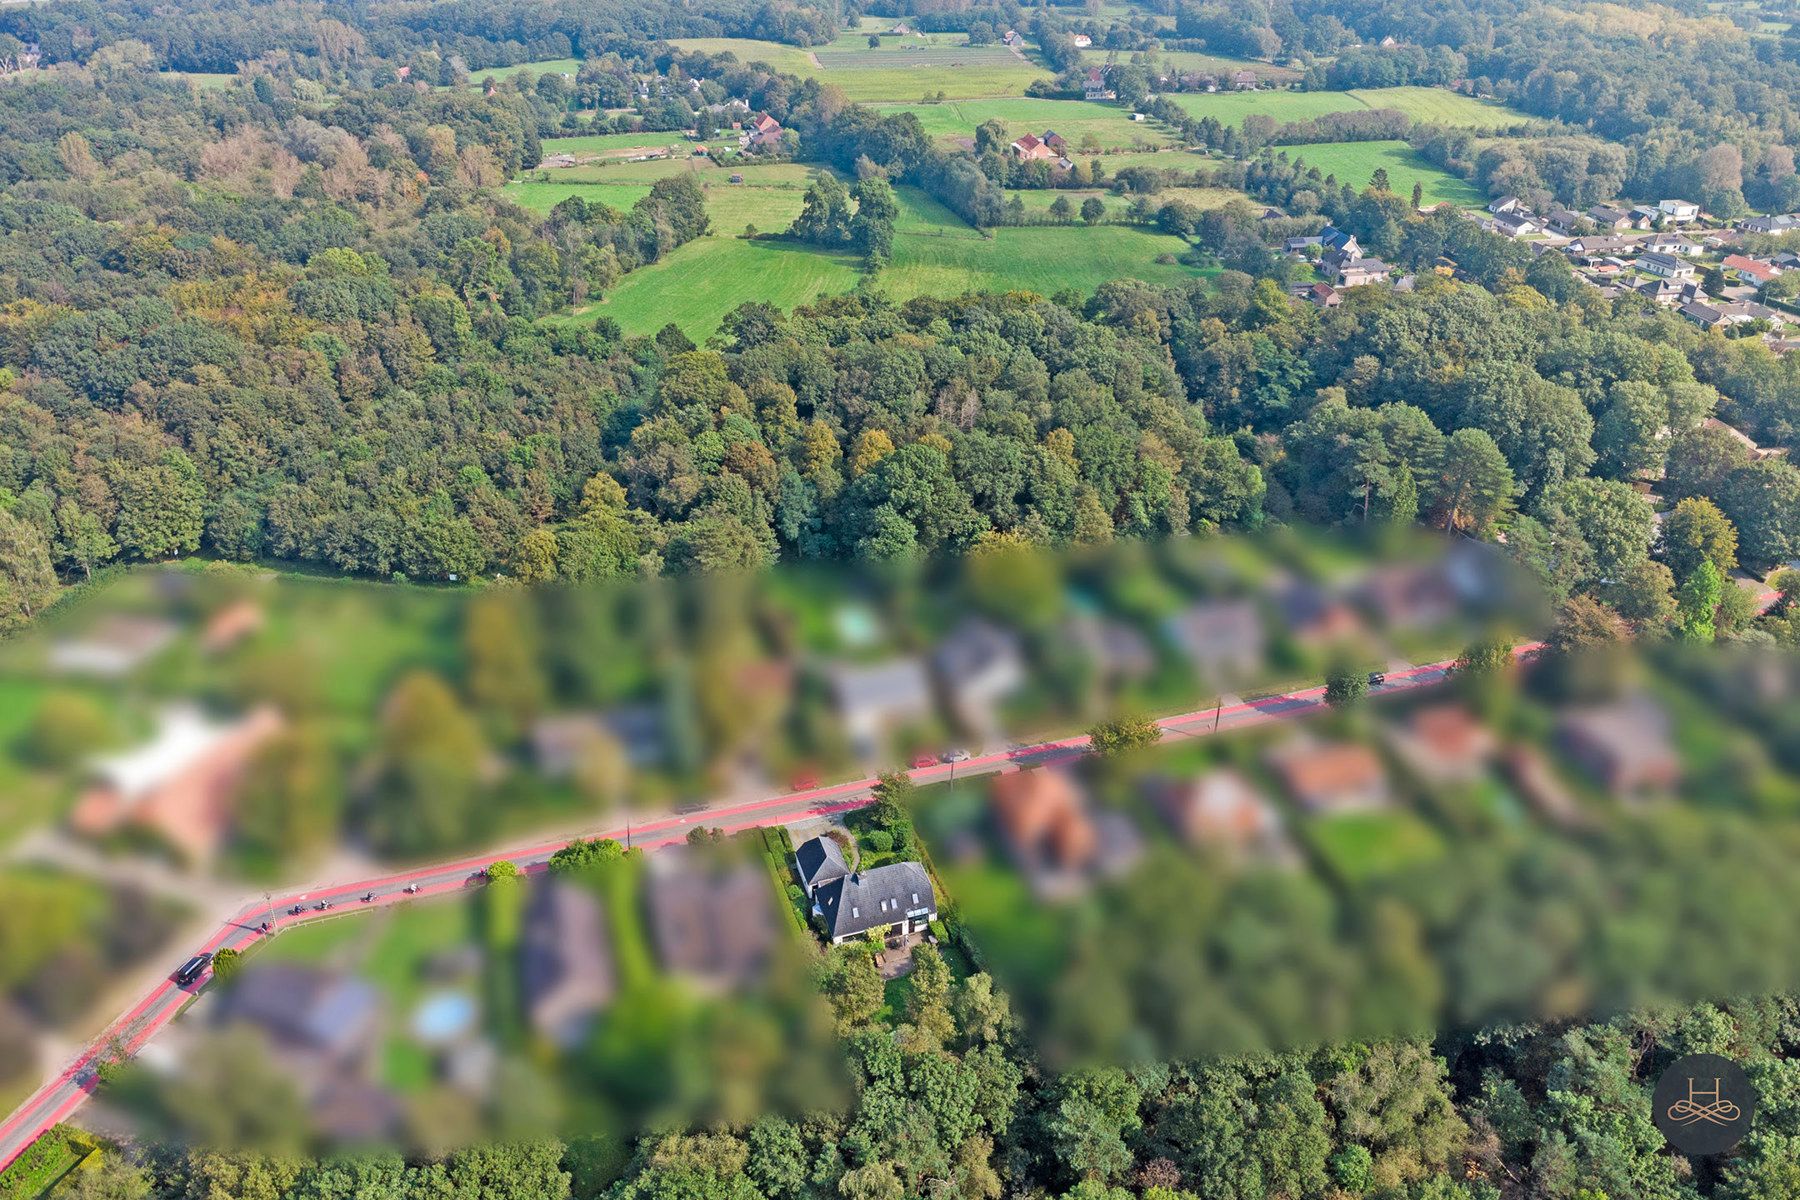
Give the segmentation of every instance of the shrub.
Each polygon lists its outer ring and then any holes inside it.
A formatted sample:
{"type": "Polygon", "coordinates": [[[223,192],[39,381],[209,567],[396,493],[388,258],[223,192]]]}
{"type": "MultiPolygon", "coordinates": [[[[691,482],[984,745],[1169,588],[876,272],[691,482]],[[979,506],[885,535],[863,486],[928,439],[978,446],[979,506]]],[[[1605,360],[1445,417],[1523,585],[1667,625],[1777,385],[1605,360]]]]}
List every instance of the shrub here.
{"type": "Polygon", "coordinates": [[[485,873],[487,879],[491,882],[517,878],[520,873],[518,866],[509,860],[499,860],[489,865],[485,873]]]}
{"type": "Polygon", "coordinates": [[[891,834],[883,830],[873,830],[864,835],[862,841],[867,850],[873,854],[880,855],[892,852],[894,845],[894,839],[891,834]]]}

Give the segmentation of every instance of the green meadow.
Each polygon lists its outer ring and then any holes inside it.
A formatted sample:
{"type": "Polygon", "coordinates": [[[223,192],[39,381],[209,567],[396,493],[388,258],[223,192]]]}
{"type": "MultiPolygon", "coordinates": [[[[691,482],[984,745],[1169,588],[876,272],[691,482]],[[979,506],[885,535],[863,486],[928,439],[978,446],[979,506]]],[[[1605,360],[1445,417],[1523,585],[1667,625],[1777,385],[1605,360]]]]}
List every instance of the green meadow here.
{"type": "Polygon", "coordinates": [[[1134,122],[1120,106],[1080,101],[1017,97],[943,102],[876,105],[883,114],[910,112],[917,116],[928,135],[938,142],[972,137],[977,126],[991,119],[1001,122],[1013,138],[1028,132],[1040,135],[1052,129],[1063,136],[1077,153],[1128,148],[1154,148],[1176,144],[1173,134],[1153,122],[1134,122]]]}
{"type": "Polygon", "coordinates": [[[1387,169],[1391,189],[1398,195],[1408,196],[1415,181],[1421,184],[1423,202],[1429,205],[1447,201],[1457,206],[1480,207],[1486,203],[1486,197],[1471,184],[1428,163],[1403,141],[1374,141],[1283,146],[1275,149],[1359,190],[1367,185],[1377,168],[1387,169]]]}
{"type": "Polygon", "coordinates": [[[941,91],[949,98],[1020,96],[1029,83],[1049,72],[999,46],[969,47],[935,43],[909,38],[883,38],[880,48],[869,49],[865,34],[812,51],[767,41],[727,38],[673,39],[678,48],[716,53],[729,51],[745,62],[762,62],[778,70],[838,86],[851,101],[874,103],[912,101],[941,91]]]}
{"type": "Polygon", "coordinates": [[[500,80],[525,71],[538,75],[551,73],[573,75],[577,73],[582,61],[572,58],[541,60],[508,66],[489,68],[471,73],[470,78],[474,84],[484,84],[488,79],[500,80]]]}
{"type": "MultiPolygon", "coordinates": [[[[1046,212],[1058,197],[1066,197],[1077,213],[1085,200],[1095,197],[1101,201],[1108,215],[1116,216],[1123,213],[1131,202],[1131,197],[1117,195],[1102,189],[1019,189],[1008,192],[1009,200],[1016,195],[1028,212],[1046,212]]],[[[1235,200],[1249,200],[1245,193],[1225,188],[1180,187],[1162,189],[1150,200],[1155,205],[1174,199],[1180,199],[1202,209],[1218,208],[1235,200]]]]}
{"type": "Polygon", "coordinates": [[[1480,100],[1434,87],[1395,87],[1349,91],[1223,91],[1215,93],[1189,93],[1170,96],[1176,104],[1197,118],[1212,116],[1227,125],[1239,125],[1245,117],[1262,113],[1282,123],[1312,119],[1334,113],[1388,108],[1403,112],[1415,121],[1472,128],[1505,128],[1531,120],[1497,102],[1480,100]]]}

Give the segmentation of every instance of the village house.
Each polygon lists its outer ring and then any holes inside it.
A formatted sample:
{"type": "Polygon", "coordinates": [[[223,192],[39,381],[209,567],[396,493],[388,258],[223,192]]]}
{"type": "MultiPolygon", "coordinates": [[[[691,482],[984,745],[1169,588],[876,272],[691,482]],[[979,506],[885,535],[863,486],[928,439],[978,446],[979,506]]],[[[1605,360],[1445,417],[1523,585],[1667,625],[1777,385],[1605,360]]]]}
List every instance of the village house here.
{"type": "Polygon", "coordinates": [[[1155,670],[1156,658],[1150,642],[1138,628],[1121,620],[1092,612],[1077,612],[1064,625],[1060,635],[1066,643],[1079,649],[1088,659],[1101,682],[1109,686],[1147,678],[1155,670]]]}
{"type": "Polygon", "coordinates": [[[1700,214],[1700,205],[1688,201],[1675,199],[1662,199],[1657,206],[1657,211],[1667,219],[1679,222],[1687,222],[1697,220],[1700,214]]]}
{"type": "Polygon", "coordinates": [[[610,934],[601,903],[590,888],[553,878],[532,883],[521,925],[519,945],[520,985],[525,1014],[534,1032],[559,1048],[568,1049],[582,1042],[596,1016],[614,997],[616,986],[610,948],[610,934]]]}
{"type": "Polygon", "coordinates": [[[1651,233],[1642,238],[1641,246],[1646,251],[1670,255],[1697,255],[1703,252],[1703,247],[1686,236],[1676,232],[1665,231],[1651,233]]]}
{"type": "Polygon", "coordinates": [[[1600,230],[1623,230],[1634,226],[1629,212],[1610,205],[1594,205],[1587,210],[1586,217],[1600,230]]]}
{"type": "Polygon", "coordinates": [[[783,127],[765,112],[757,116],[747,127],[740,140],[741,147],[747,149],[779,148],[783,131],[783,127]]]}
{"type": "Polygon", "coordinates": [[[1778,311],[1760,303],[1693,300],[1683,304],[1676,311],[1706,329],[1722,328],[1751,323],[1761,320],[1774,324],[1778,322],[1781,315],[1778,311]]]}
{"type": "Polygon", "coordinates": [[[1677,280],[1690,279],[1694,277],[1696,269],[1692,264],[1668,254],[1647,252],[1638,257],[1635,264],[1639,269],[1658,277],[1677,280]]]}
{"type": "Polygon", "coordinates": [[[1258,608],[1250,600],[1209,600],[1198,602],[1165,620],[1165,633],[1170,643],[1191,663],[1202,678],[1210,682],[1229,681],[1251,677],[1264,661],[1265,632],[1258,608]]]}
{"type": "Polygon", "coordinates": [[[1306,258],[1323,250],[1323,237],[1318,235],[1288,237],[1283,244],[1283,253],[1298,258],[1306,258]]]}
{"type": "Polygon", "coordinates": [[[1530,214],[1530,207],[1516,196],[1512,195],[1506,195],[1490,201],[1486,208],[1489,213],[1494,215],[1509,214],[1530,214]]]}
{"type": "Polygon", "coordinates": [[[1234,90],[1255,90],[1259,85],[1259,77],[1254,71],[1245,69],[1234,72],[1229,79],[1234,90]]]}
{"type": "Polygon", "coordinates": [[[1582,214],[1568,209],[1556,209],[1546,216],[1546,228],[1552,233],[1567,236],[1575,234],[1581,222],[1586,219],[1582,214]]]}
{"type": "Polygon", "coordinates": [[[1638,205],[1630,209],[1628,214],[1634,228],[1642,230],[1650,229],[1662,216],[1660,210],[1654,206],[1638,205]]]}
{"type": "Polygon", "coordinates": [[[1382,260],[1371,258],[1360,258],[1343,262],[1336,270],[1335,282],[1340,289],[1379,283],[1387,281],[1393,269],[1382,260]]]}
{"type": "Polygon", "coordinates": [[[1556,740],[1566,755],[1617,798],[1670,791],[1681,778],[1680,762],[1671,742],[1671,724],[1668,715],[1653,700],[1641,695],[1607,704],[1568,711],[1557,724],[1556,740]]]}
{"type": "Polygon", "coordinates": [[[89,773],[93,781],[80,797],[70,815],[71,828],[88,837],[105,837],[125,829],[140,830],[158,837],[190,864],[207,863],[223,844],[231,828],[238,791],[255,753],[284,727],[276,710],[264,706],[233,722],[214,721],[195,708],[180,706],[163,712],[155,738],[136,749],[96,760],[89,773]]]}
{"type": "Polygon", "coordinates": [[[1319,585],[1307,579],[1290,577],[1277,584],[1271,595],[1278,628],[1288,636],[1308,645],[1320,645],[1344,640],[1361,632],[1362,626],[1355,613],[1346,603],[1319,585]]]}
{"type": "Polygon", "coordinates": [[[990,787],[990,816],[1003,845],[1039,896],[1064,895],[1081,887],[1090,876],[1114,876],[1131,866],[1141,854],[1141,841],[1126,816],[1112,811],[1093,812],[1068,773],[1041,767],[996,776],[990,787]]]}
{"type": "Polygon", "coordinates": [[[1015,29],[1007,29],[1001,40],[1004,45],[1013,49],[1021,49],[1026,45],[1025,40],[1015,29]]]}
{"type": "Polygon", "coordinates": [[[1002,701],[1026,683],[1026,670],[1018,636],[983,618],[967,618],[931,652],[932,664],[949,709],[966,730],[992,733],[1002,701]]]}
{"type": "Polygon", "coordinates": [[[1467,708],[1454,702],[1426,706],[1416,711],[1404,722],[1389,732],[1388,739],[1397,756],[1422,778],[1439,783],[1469,783],[1481,778],[1498,748],[1497,738],[1467,708]]]}
{"type": "Polygon", "coordinates": [[[1376,753],[1363,744],[1346,742],[1319,742],[1297,738],[1268,751],[1266,761],[1287,792],[1303,807],[1316,815],[1367,811],[1386,806],[1390,799],[1387,775],[1376,753]]]}
{"type": "Polygon", "coordinates": [[[871,933],[900,938],[924,932],[938,916],[936,896],[927,871],[919,862],[903,862],[855,872],[844,869],[841,854],[827,838],[814,838],[797,848],[796,858],[802,881],[814,901],[814,914],[820,921],[828,940],[835,945],[871,933]],[[816,869],[809,879],[805,865],[829,862],[827,869],[816,869]],[[830,848],[816,843],[830,843],[830,848]]]}
{"type": "Polygon", "coordinates": [[[666,971],[715,988],[743,988],[761,977],[777,945],[777,930],[769,901],[767,875],[752,861],[717,859],[682,845],[658,853],[650,859],[644,900],[657,957],[666,971]]]}
{"type": "Polygon", "coordinates": [[[1092,38],[1088,35],[1078,33],[1071,35],[1071,41],[1076,48],[1085,50],[1093,46],[1092,38]]]}
{"type": "Polygon", "coordinates": [[[1721,266],[1724,271],[1753,286],[1760,287],[1782,273],[1781,269],[1773,264],[1759,260],[1740,254],[1730,254],[1723,259],[1721,266]]]}
{"type": "Polygon", "coordinates": [[[1763,448],[1749,435],[1736,427],[1714,416],[1710,416],[1702,420],[1702,427],[1723,430],[1746,451],[1751,461],[1759,461],[1770,458],[1785,456],[1787,452],[1786,448],[1775,447],[1763,448]]]}
{"type": "Polygon", "coordinates": [[[852,746],[860,756],[874,754],[879,738],[902,725],[924,720],[935,712],[929,679],[922,663],[910,657],[870,665],[834,664],[826,669],[827,681],[852,746]]]}
{"type": "Polygon", "coordinates": [[[1334,226],[1327,225],[1320,233],[1321,254],[1320,258],[1322,263],[1329,268],[1334,268],[1344,262],[1352,261],[1362,257],[1362,249],[1353,234],[1338,229],[1334,226]]]}
{"type": "Polygon", "coordinates": [[[1295,298],[1303,300],[1322,310],[1336,307],[1342,304],[1342,297],[1335,288],[1328,284],[1320,282],[1296,285],[1294,293],[1295,298]]]}
{"type": "Polygon", "coordinates": [[[1108,87],[1104,72],[1099,67],[1089,67],[1084,78],[1084,99],[1091,101],[1117,100],[1116,92],[1108,87]]]}
{"type": "Polygon", "coordinates": [[[1504,236],[1516,238],[1540,232],[1541,226],[1528,211],[1507,211],[1495,216],[1493,223],[1494,230],[1504,236]]]}
{"type": "Polygon", "coordinates": [[[1451,580],[1440,565],[1432,563],[1400,563],[1372,569],[1354,588],[1350,597],[1378,621],[1391,628],[1420,628],[1441,624],[1459,613],[1459,601],[1451,580]]]}
{"type": "Polygon", "coordinates": [[[1743,232],[1761,234],[1780,234],[1800,230],[1800,214],[1781,214],[1776,215],[1751,217],[1740,223],[1739,227],[1743,232]]]}
{"type": "Polygon", "coordinates": [[[1067,146],[1066,141],[1052,130],[1047,130],[1041,138],[1035,135],[1028,133],[1010,144],[1009,149],[1019,160],[1031,160],[1042,159],[1063,160],[1067,146]]]}
{"type": "Polygon", "coordinates": [[[1238,771],[1220,767],[1188,780],[1154,779],[1147,784],[1148,797],[1176,834],[1193,847],[1219,847],[1232,854],[1265,858],[1291,856],[1292,849],[1286,839],[1280,817],[1266,797],[1238,771]]]}

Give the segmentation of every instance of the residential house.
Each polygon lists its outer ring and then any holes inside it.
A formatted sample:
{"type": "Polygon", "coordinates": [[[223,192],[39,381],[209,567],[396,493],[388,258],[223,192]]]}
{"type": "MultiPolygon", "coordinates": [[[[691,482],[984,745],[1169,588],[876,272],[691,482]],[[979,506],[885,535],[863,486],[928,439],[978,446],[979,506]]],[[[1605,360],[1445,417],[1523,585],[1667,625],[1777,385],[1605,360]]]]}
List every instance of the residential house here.
{"type": "Polygon", "coordinates": [[[162,713],[155,738],[136,749],[96,760],[90,771],[93,781],[78,799],[69,819],[73,829],[90,837],[104,837],[128,828],[154,834],[192,864],[209,861],[229,834],[238,791],[256,753],[284,727],[274,708],[262,707],[235,721],[216,722],[192,707],[176,706],[162,713]]]}
{"type": "Polygon", "coordinates": [[[1440,565],[1433,563],[1404,563],[1384,566],[1372,570],[1352,589],[1352,599],[1382,623],[1390,627],[1425,627],[1443,624],[1459,612],[1458,597],[1450,579],[1440,565]]]}
{"type": "Polygon", "coordinates": [[[1392,268],[1382,260],[1371,258],[1360,258],[1343,262],[1336,268],[1336,282],[1338,287],[1345,288],[1361,286],[1383,282],[1389,278],[1392,268]]]}
{"type": "Polygon", "coordinates": [[[1108,87],[1104,72],[1099,67],[1089,67],[1084,78],[1084,99],[1091,101],[1117,100],[1116,92],[1108,87]]]}
{"type": "Polygon", "coordinates": [[[1013,49],[1021,49],[1026,45],[1025,40],[1015,29],[1007,29],[1001,40],[1004,45],[1013,49]]]}
{"type": "Polygon", "coordinates": [[[1138,628],[1123,621],[1094,613],[1078,613],[1065,624],[1062,633],[1063,641],[1082,650],[1093,665],[1102,682],[1111,685],[1146,678],[1155,670],[1156,658],[1149,641],[1138,628]]]}
{"type": "Polygon", "coordinates": [[[614,740],[603,715],[595,712],[572,712],[545,715],[535,720],[527,733],[533,760],[539,772],[548,779],[566,779],[575,774],[591,753],[609,746],[614,740]]]}
{"type": "Polygon", "coordinates": [[[1650,229],[1662,215],[1659,209],[1651,206],[1638,205],[1630,209],[1628,215],[1633,227],[1642,230],[1650,229]]]}
{"type": "Polygon", "coordinates": [[[1322,742],[1296,738],[1269,751],[1266,761],[1287,792],[1303,807],[1316,815],[1367,811],[1385,806],[1390,798],[1387,775],[1376,753],[1364,744],[1345,742],[1322,742]]]}
{"type": "Polygon", "coordinates": [[[1693,278],[1697,270],[1692,264],[1668,254],[1647,252],[1638,257],[1636,264],[1639,269],[1662,278],[1680,280],[1693,278]]]}
{"type": "Polygon", "coordinates": [[[520,928],[519,947],[520,988],[525,1014],[534,1032],[561,1049],[573,1048],[584,1039],[595,1017],[611,1002],[616,990],[608,924],[598,896],[588,887],[551,877],[531,884],[520,928]]]}
{"type": "Polygon", "coordinates": [[[1039,896],[1066,894],[1081,887],[1089,877],[1118,875],[1141,857],[1142,843],[1135,828],[1121,812],[1091,810],[1069,775],[1062,771],[1037,768],[996,776],[990,786],[990,815],[1001,840],[1039,896]]]}
{"type": "Polygon", "coordinates": [[[1323,250],[1323,237],[1316,235],[1307,236],[1291,237],[1285,240],[1283,244],[1283,252],[1288,255],[1301,258],[1308,257],[1323,250]]]}
{"type": "Polygon", "coordinates": [[[1489,202],[1486,206],[1488,213],[1495,215],[1506,214],[1529,214],[1531,210],[1528,204],[1513,195],[1505,195],[1489,202]]]}
{"type": "Polygon", "coordinates": [[[1497,215],[1493,221],[1493,229],[1504,236],[1518,238],[1539,232],[1542,228],[1533,215],[1526,211],[1508,211],[1497,215]]]}
{"type": "Polygon", "coordinates": [[[1564,714],[1557,725],[1556,738],[1562,750],[1586,772],[1618,798],[1671,790],[1681,778],[1681,765],[1671,741],[1671,722],[1666,712],[1647,696],[1638,695],[1607,704],[1577,709],[1564,714]]]}
{"type": "Polygon", "coordinates": [[[1700,214],[1699,204],[1677,199],[1662,199],[1657,206],[1657,211],[1667,219],[1679,222],[1685,222],[1697,220],[1700,214]]]}
{"type": "Polygon", "coordinates": [[[299,962],[275,961],[250,963],[221,998],[217,1020],[222,1024],[248,1025],[265,1033],[280,1058],[305,1060],[309,1077],[316,1070],[346,1070],[366,1063],[377,1041],[381,1014],[380,995],[370,983],[347,974],[299,962]]]}
{"type": "Polygon", "coordinates": [[[1264,661],[1265,630],[1256,605],[1248,600],[1209,600],[1196,603],[1166,620],[1165,629],[1168,639],[1206,681],[1223,682],[1251,677],[1264,661]]]}
{"type": "Polygon", "coordinates": [[[1481,778],[1498,749],[1498,742],[1493,733],[1464,706],[1454,703],[1440,703],[1418,709],[1404,722],[1389,733],[1389,741],[1398,757],[1423,778],[1439,783],[1469,783],[1481,778]]]}
{"type": "Polygon", "coordinates": [[[1676,308],[1689,303],[1704,302],[1707,298],[1701,285],[1693,278],[1677,279],[1653,277],[1633,281],[1630,286],[1635,293],[1661,306],[1676,308]]]}
{"type": "Polygon", "coordinates": [[[1355,613],[1347,604],[1318,585],[1306,579],[1290,578],[1278,584],[1271,594],[1280,631],[1297,640],[1312,645],[1337,642],[1356,635],[1363,629],[1355,613]]]}
{"type": "Polygon", "coordinates": [[[843,875],[823,885],[815,896],[826,937],[834,945],[871,933],[894,938],[925,932],[938,915],[936,896],[928,873],[919,862],[901,862],[843,875]]]}
{"type": "Polygon", "coordinates": [[[645,900],[652,940],[665,971],[718,987],[745,987],[761,977],[775,949],[778,935],[770,900],[767,874],[752,860],[724,859],[683,846],[661,851],[650,859],[645,900]]]}
{"type": "Polygon", "coordinates": [[[950,709],[967,731],[989,730],[995,723],[999,704],[1026,682],[1026,670],[1018,636],[986,619],[967,618],[931,652],[932,664],[950,709]]]}
{"type": "Polygon", "coordinates": [[[1571,236],[1575,234],[1581,222],[1587,219],[1582,214],[1568,209],[1556,209],[1546,216],[1546,227],[1550,232],[1565,236],[1571,236]]]}
{"type": "Polygon", "coordinates": [[[1724,271],[1753,286],[1760,287],[1782,273],[1780,268],[1771,263],[1758,260],[1742,254],[1731,254],[1724,258],[1721,265],[1724,271]]]}
{"type": "Polygon", "coordinates": [[[1635,255],[1641,251],[1641,238],[1628,235],[1600,234],[1577,236],[1562,247],[1565,254],[1585,265],[1610,257],[1635,255]]]}
{"type": "Polygon", "coordinates": [[[922,663],[908,657],[870,665],[835,664],[827,669],[828,683],[852,744],[860,755],[874,753],[879,738],[899,726],[924,720],[933,714],[934,708],[929,678],[922,663]]]}
{"type": "Polygon", "coordinates": [[[1255,72],[1245,69],[1234,72],[1230,77],[1231,86],[1236,90],[1253,90],[1259,86],[1259,78],[1255,72]]]}
{"type": "Polygon", "coordinates": [[[1089,35],[1076,33],[1071,36],[1071,41],[1077,49],[1087,49],[1092,47],[1092,39],[1089,35]]]}
{"type": "Polygon", "coordinates": [[[1706,329],[1723,328],[1766,320],[1772,325],[1779,322],[1781,315],[1779,311],[1757,302],[1704,302],[1696,300],[1681,305],[1677,310],[1684,316],[1706,329]]]}
{"type": "Polygon", "coordinates": [[[1748,218],[1740,223],[1739,228],[1747,233],[1768,234],[1780,234],[1800,230],[1800,214],[1782,214],[1748,218]]]}
{"type": "Polygon", "coordinates": [[[1633,220],[1628,212],[1610,205],[1594,205],[1587,210],[1586,216],[1599,230],[1623,230],[1633,227],[1633,220]]]}
{"type": "Polygon", "coordinates": [[[1703,252],[1703,246],[1676,231],[1651,232],[1643,238],[1641,243],[1643,250],[1670,255],[1697,255],[1703,252]]]}
{"type": "Polygon", "coordinates": [[[1266,797],[1238,771],[1220,767],[1189,780],[1155,779],[1148,784],[1149,799],[1180,838],[1197,847],[1219,847],[1233,854],[1263,857],[1288,857],[1291,853],[1279,815],[1266,797]]]}

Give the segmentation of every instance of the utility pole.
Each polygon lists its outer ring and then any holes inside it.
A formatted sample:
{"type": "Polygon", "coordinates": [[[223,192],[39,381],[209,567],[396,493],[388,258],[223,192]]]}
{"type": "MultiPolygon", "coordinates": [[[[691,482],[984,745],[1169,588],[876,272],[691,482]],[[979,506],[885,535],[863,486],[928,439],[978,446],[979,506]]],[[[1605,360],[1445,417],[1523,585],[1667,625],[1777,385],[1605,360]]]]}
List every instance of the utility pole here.
{"type": "Polygon", "coordinates": [[[265,924],[272,932],[273,926],[272,892],[265,890],[265,903],[266,909],[265,924]]]}

